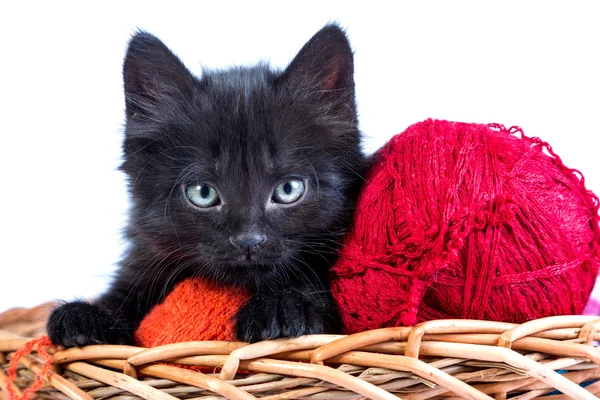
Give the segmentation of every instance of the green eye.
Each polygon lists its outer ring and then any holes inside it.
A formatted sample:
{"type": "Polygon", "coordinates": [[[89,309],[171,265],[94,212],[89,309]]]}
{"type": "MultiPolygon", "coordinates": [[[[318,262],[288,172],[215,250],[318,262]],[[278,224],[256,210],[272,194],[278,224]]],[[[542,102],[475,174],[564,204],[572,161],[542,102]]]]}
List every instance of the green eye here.
{"type": "Polygon", "coordinates": [[[186,186],[185,191],[186,196],[191,203],[198,207],[205,208],[216,206],[220,203],[220,199],[215,189],[211,186],[207,184],[204,183],[191,185],[186,186]]]}
{"type": "Polygon", "coordinates": [[[275,188],[273,193],[272,200],[277,203],[288,204],[294,203],[302,196],[305,191],[305,184],[303,180],[297,179],[290,179],[281,183],[275,188]]]}

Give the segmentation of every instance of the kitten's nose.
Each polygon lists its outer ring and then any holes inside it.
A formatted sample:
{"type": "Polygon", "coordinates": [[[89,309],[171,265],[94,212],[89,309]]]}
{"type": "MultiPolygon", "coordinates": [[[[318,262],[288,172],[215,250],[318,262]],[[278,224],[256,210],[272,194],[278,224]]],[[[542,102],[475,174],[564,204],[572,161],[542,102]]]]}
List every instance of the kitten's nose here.
{"type": "Polygon", "coordinates": [[[248,260],[255,252],[257,247],[266,240],[266,236],[262,234],[253,232],[230,237],[230,242],[240,249],[246,255],[248,260]]]}

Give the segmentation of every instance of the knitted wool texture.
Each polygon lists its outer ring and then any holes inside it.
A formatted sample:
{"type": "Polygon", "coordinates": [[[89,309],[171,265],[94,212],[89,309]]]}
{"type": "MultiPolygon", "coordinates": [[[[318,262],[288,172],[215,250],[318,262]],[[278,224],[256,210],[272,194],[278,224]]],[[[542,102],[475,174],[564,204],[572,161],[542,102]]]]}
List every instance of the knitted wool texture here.
{"type": "Polygon", "coordinates": [[[414,125],[395,137],[378,152],[357,206],[354,224],[332,273],[332,292],[339,306],[345,328],[348,333],[386,326],[411,325],[422,321],[441,318],[465,318],[520,322],[546,316],[581,313],[591,292],[598,271],[600,234],[597,197],[585,189],[583,178],[579,172],[566,167],[548,144],[536,138],[525,137],[519,128],[506,129],[498,125],[482,125],[428,120],[414,125]]]}
{"type": "Polygon", "coordinates": [[[158,305],[145,317],[135,334],[135,340],[138,345],[145,347],[151,347],[178,342],[212,340],[224,340],[231,341],[235,340],[234,317],[236,313],[249,299],[249,295],[245,290],[223,286],[218,286],[198,278],[190,278],[177,285],[162,304],[158,305]]]}

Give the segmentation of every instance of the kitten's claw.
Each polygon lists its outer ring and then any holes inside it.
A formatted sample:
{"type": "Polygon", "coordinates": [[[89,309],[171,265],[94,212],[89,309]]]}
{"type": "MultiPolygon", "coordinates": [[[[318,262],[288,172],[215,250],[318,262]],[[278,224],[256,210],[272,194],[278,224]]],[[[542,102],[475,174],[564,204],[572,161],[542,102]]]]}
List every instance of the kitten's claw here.
{"type": "Polygon", "coordinates": [[[327,296],[314,296],[300,290],[287,290],[283,293],[271,294],[254,294],[248,304],[240,309],[236,317],[237,322],[236,333],[239,340],[250,342],[254,342],[282,337],[295,337],[308,334],[318,334],[330,332],[337,326],[337,311],[327,296]]]}
{"type": "Polygon", "coordinates": [[[66,347],[80,347],[95,344],[129,344],[131,340],[130,336],[125,328],[118,325],[116,320],[112,317],[103,309],[97,305],[79,301],[64,304],[53,311],[50,316],[47,325],[47,331],[50,338],[54,344],[66,347]]]}

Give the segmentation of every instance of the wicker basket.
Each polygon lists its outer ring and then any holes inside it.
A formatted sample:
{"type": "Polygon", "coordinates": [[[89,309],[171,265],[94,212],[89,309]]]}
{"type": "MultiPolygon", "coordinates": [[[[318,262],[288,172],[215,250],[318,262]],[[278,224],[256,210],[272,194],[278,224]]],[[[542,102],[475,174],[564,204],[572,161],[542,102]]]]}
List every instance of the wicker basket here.
{"type": "MultiPolygon", "coordinates": [[[[228,342],[189,342],[151,348],[105,345],[63,350],[50,347],[52,367],[43,377],[45,383],[33,397],[41,399],[192,399],[251,399],[257,397],[269,399],[399,399],[461,398],[484,399],[529,399],[549,394],[545,399],[595,399],[600,390],[600,353],[593,340],[599,339],[600,318],[584,316],[562,316],[540,319],[519,325],[495,322],[466,320],[445,320],[431,321],[409,328],[387,328],[348,336],[336,335],[316,335],[287,340],[268,341],[252,344],[228,342]],[[190,366],[203,366],[206,373],[192,370],[190,366]]],[[[49,306],[45,305],[31,310],[13,310],[0,316],[0,399],[8,398],[7,384],[19,395],[42,371],[43,362],[35,351],[20,358],[16,381],[9,383],[7,375],[8,361],[31,340],[18,335],[15,331],[38,334],[49,306]]]]}

